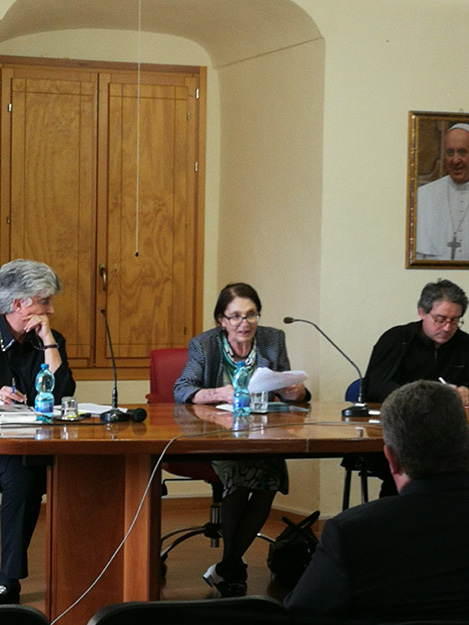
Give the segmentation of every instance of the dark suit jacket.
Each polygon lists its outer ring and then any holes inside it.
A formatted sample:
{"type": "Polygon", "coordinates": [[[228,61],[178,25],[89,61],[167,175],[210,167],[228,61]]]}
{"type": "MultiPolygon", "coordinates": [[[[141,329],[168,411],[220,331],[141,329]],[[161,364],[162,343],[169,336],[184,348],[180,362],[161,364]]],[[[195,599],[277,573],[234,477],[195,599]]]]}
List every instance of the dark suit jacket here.
{"type": "Polygon", "coordinates": [[[320,542],[307,569],[296,587],[285,600],[287,610],[301,611],[313,615],[359,619],[366,622],[401,621],[416,619],[461,618],[469,619],[469,473],[436,475],[413,481],[406,485],[398,496],[385,498],[347,510],[325,523],[320,542]]]}
{"type": "MultiPolygon", "coordinates": [[[[174,385],[174,394],[176,403],[184,403],[190,401],[193,395],[200,389],[223,387],[223,361],[222,352],[221,327],[216,327],[197,336],[190,341],[188,351],[188,361],[180,377],[174,385]]],[[[257,348],[257,367],[269,367],[274,371],[290,371],[290,363],[287,355],[284,331],[259,325],[256,332],[257,348]]]]}

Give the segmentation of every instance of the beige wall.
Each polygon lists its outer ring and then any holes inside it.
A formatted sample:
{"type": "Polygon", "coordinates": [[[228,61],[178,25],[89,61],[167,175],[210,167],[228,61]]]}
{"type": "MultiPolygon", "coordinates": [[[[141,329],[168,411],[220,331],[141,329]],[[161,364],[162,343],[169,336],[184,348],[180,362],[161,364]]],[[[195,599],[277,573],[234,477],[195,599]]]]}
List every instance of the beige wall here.
{"type": "MultiPolygon", "coordinates": [[[[305,20],[313,20],[322,38],[215,69],[206,50],[187,39],[145,33],[142,37],[142,60],[150,62],[203,64],[209,67],[205,285],[205,327],[211,326],[211,311],[218,289],[231,278],[252,281],[259,290],[264,304],[263,323],[279,326],[284,315],[304,316],[318,322],[364,371],[374,341],[386,327],[415,318],[417,295],[425,282],[444,275],[469,290],[467,271],[405,270],[405,243],[408,110],[468,111],[469,102],[463,61],[468,55],[469,3],[461,1],[417,0],[295,0],[305,12],[305,20]]],[[[28,36],[0,44],[0,54],[37,55],[110,60],[136,60],[135,34],[128,32],[66,31],[28,36]]],[[[306,368],[314,395],[326,400],[341,399],[347,383],[355,377],[354,369],[308,326],[285,326],[293,368],[306,368]]],[[[343,475],[336,460],[291,463],[292,497],[278,499],[279,505],[306,511],[317,505],[326,516],[339,510],[343,475]],[[304,498],[304,481],[311,482],[311,489],[304,498]]],[[[80,384],[79,397],[92,394],[95,401],[107,400],[108,384],[80,384]]],[[[146,392],[146,384],[122,384],[120,400],[132,401],[146,392]]]]}

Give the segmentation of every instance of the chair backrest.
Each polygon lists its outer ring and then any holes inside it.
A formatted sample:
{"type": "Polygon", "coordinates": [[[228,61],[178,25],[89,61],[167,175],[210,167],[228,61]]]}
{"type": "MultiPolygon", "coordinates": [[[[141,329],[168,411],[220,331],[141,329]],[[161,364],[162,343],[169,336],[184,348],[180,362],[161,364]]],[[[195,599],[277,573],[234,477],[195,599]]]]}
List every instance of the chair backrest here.
{"type": "Polygon", "coordinates": [[[7,625],[50,625],[50,622],[43,613],[33,607],[24,605],[9,604],[7,605],[0,605],[0,623],[7,625]]]}
{"type": "Polygon", "coordinates": [[[277,623],[288,624],[285,612],[281,604],[273,599],[258,596],[184,601],[133,602],[114,604],[102,608],[91,618],[88,625],[205,625],[239,625],[243,623],[269,625],[277,623]]]}
{"type": "Polygon", "coordinates": [[[149,403],[170,403],[174,402],[173,385],[180,375],[187,361],[188,348],[165,348],[152,350],[150,354],[150,393],[145,396],[149,403]]]}
{"type": "Polygon", "coordinates": [[[347,388],[345,394],[345,401],[355,402],[358,400],[360,387],[360,379],[355,379],[347,388]]]}

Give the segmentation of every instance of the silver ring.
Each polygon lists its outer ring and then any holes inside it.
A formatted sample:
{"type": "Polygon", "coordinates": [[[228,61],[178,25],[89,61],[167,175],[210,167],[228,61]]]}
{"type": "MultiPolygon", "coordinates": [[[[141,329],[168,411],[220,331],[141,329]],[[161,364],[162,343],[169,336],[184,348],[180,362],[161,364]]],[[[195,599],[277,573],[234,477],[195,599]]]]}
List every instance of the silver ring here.
{"type": "Polygon", "coordinates": [[[41,318],[38,316],[37,315],[36,320],[37,322],[41,322],[41,318]]]}

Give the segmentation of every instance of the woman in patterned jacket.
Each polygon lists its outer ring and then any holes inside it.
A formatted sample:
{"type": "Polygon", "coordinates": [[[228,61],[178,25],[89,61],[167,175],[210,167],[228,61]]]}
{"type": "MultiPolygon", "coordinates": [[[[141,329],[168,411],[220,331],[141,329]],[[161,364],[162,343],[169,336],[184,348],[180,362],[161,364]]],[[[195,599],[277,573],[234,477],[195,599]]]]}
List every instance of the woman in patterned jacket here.
{"type": "MultiPolygon", "coordinates": [[[[267,367],[275,371],[286,371],[291,369],[286,349],[284,332],[277,329],[259,326],[261,303],[257,292],[247,283],[228,284],[220,293],[214,312],[214,317],[217,325],[214,329],[204,332],[190,341],[188,362],[174,386],[175,401],[179,403],[209,404],[223,402],[232,404],[234,391],[232,383],[232,377],[238,361],[243,360],[251,374],[258,367],[267,367]]],[[[222,514],[223,558],[218,564],[211,566],[203,576],[204,580],[219,591],[222,596],[232,596],[244,594],[246,590],[247,568],[242,557],[266,521],[276,492],[288,493],[288,475],[284,460],[247,458],[239,460],[224,460],[211,463],[224,485],[222,514]]],[[[278,397],[285,402],[301,402],[310,400],[310,395],[302,383],[277,390],[278,397]]]]}

